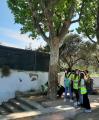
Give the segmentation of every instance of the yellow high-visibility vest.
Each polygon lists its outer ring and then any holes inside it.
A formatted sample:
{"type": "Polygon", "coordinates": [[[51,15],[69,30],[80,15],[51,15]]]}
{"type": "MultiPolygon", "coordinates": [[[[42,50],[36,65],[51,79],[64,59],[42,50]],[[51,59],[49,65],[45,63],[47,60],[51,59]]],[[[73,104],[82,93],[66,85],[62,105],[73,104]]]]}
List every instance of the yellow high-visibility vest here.
{"type": "Polygon", "coordinates": [[[70,73],[72,74],[68,75],[68,79],[70,80],[73,80],[74,78],[74,74],[70,73]]]}
{"type": "Polygon", "coordinates": [[[73,83],[73,87],[74,89],[78,89],[78,85],[79,77],[78,75],[74,80],[73,83]]]}
{"type": "Polygon", "coordinates": [[[81,85],[80,86],[80,92],[82,95],[87,93],[87,90],[85,84],[81,85]]]}
{"type": "Polygon", "coordinates": [[[87,92],[86,86],[85,88],[84,86],[80,88],[81,94],[86,94],[87,92]]]}

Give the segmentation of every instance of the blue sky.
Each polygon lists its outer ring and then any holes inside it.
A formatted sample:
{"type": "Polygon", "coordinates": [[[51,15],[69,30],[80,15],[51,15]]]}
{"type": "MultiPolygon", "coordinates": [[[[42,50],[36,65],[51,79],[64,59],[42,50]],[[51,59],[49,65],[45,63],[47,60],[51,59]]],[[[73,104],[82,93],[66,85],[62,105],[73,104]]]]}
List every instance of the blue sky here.
{"type": "MultiPolygon", "coordinates": [[[[14,17],[7,5],[7,1],[6,3],[7,0],[0,0],[0,43],[3,45],[15,47],[19,48],[23,48],[24,49],[27,45],[28,47],[30,43],[33,49],[34,49],[38,47],[39,46],[45,45],[46,44],[42,39],[40,36],[39,40],[33,40],[30,38],[29,38],[27,34],[20,34],[20,31],[21,25],[17,24],[14,23],[14,17]]],[[[74,28],[79,25],[77,24],[76,24],[71,27],[74,28]]]]}
{"type": "Polygon", "coordinates": [[[14,23],[14,17],[7,5],[7,1],[6,3],[7,0],[0,0],[0,43],[3,45],[15,47],[19,48],[23,48],[24,49],[27,45],[28,47],[30,43],[33,49],[34,49],[38,47],[39,46],[45,45],[45,43],[41,38],[38,40],[33,40],[30,38],[29,38],[27,34],[20,34],[20,31],[21,25],[17,24],[14,23]]]}

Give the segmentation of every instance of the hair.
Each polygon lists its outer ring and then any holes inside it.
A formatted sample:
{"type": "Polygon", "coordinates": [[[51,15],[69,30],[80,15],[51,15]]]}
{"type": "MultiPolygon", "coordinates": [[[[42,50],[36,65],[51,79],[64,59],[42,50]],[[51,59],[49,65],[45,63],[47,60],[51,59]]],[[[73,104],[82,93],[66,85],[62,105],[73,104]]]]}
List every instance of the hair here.
{"type": "Polygon", "coordinates": [[[73,71],[74,75],[74,79],[76,79],[76,78],[78,75],[77,76],[76,71],[78,71],[78,69],[76,69],[73,71]]]}
{"type": "Polygon", "coordinates": [[[68,68],[67,71],[67,73],[71,72],[71,68],[68,68]]]}
{"type": "Polygon", "coordinates": [[[88,70],[84,70],[86,71],[84,72],[88,74],[90,72],[88,70]]]}
{"type": "Polygon", "coordinates": [[[80,78],[78,83],[80,86],[81,80],[82,79],[84,79],[84,72],[81,72],[80,74],[80,78]]]}
{"type": "Polygon", "coordinates": [[[67,77],[67,73],[65,73],[65,77],[67,77]]]}
{"type": "Polygon", "coordinates": [[[84,79],[84,73],[80,73],[80,79],[84,79]]]}

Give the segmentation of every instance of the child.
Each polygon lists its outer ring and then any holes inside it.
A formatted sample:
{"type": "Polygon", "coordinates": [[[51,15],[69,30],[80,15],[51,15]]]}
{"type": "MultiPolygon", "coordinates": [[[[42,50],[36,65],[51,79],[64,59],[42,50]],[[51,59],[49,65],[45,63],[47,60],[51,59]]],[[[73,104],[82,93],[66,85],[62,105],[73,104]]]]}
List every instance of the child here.
{"type": "Polygon", "coordinates": [[[82,95],[83,99],[83,105],[81,105],[85,108],[84,112],[91,112],[91,109],[89,101],[88,96],[86,85],[86,82],[84,78],[84,73],[81,73],[80,76],[80,94],[82,95]]]}
{"type": "Polygon", "coordinates": [[[73,83],[73,88],[76,98],[76,102],[74,104],[75,108],[76,107],[80,104],[79,101],[79,78],[80,80],[79,75],[79,70],[75,70],[75,73],[73,83]]]}
{"type": "Polygon", "coordinates": [[[67,98],[67,94],[70,90],[70,80],[68,79],[68,75],[66,70],[65,73],[64,83],[65,91],[65,96],[64,100],[65,102],[67,98]]]}

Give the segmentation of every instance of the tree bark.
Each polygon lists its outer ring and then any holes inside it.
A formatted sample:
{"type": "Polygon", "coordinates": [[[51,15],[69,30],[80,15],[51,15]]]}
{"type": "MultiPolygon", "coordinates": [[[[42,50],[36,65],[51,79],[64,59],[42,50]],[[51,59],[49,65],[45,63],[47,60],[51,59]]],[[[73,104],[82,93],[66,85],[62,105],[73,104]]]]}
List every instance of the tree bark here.
{"type": "Polygon", "coordinates": [[[58,66],[59,60],[59,39],[58,38],[54,38],[51,42],[50,49],[50,58],[49,73],[49,79],[48,83],[49,85],[49,89],[48,94],[49,98],[53,100],[56,99],[57,95],[57,91],[58,79],[58,74],[59,68],[58,70],[59,64],[58,66]]]}

